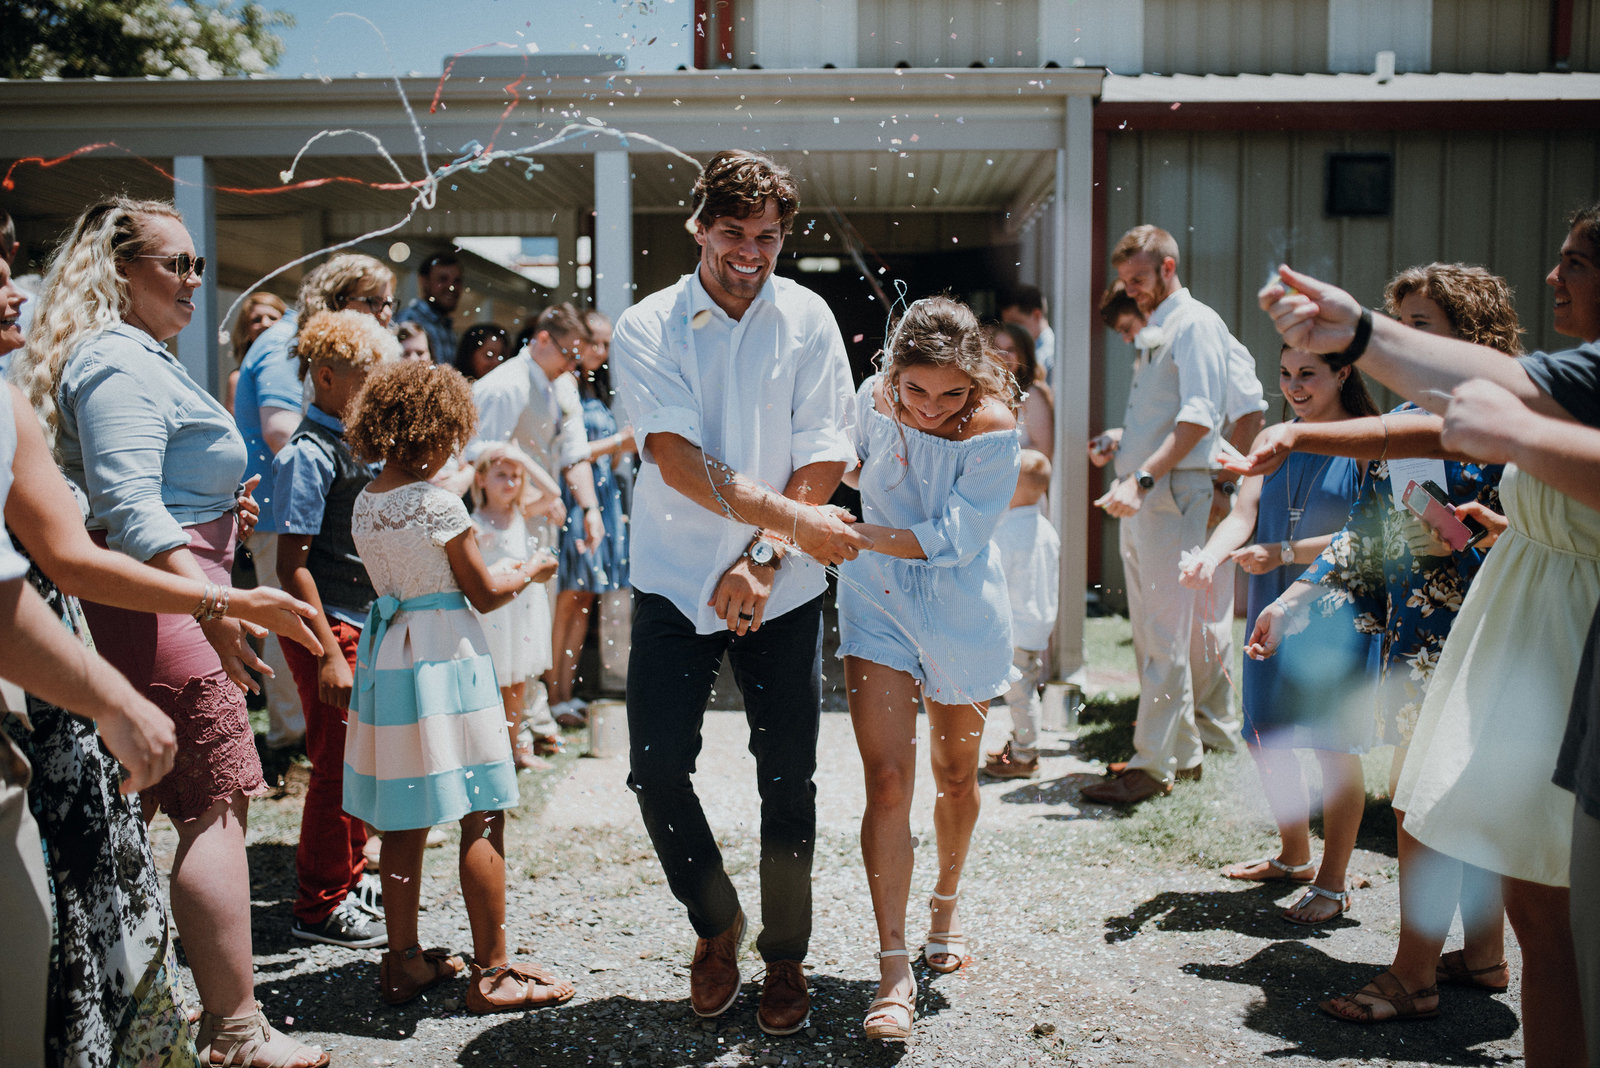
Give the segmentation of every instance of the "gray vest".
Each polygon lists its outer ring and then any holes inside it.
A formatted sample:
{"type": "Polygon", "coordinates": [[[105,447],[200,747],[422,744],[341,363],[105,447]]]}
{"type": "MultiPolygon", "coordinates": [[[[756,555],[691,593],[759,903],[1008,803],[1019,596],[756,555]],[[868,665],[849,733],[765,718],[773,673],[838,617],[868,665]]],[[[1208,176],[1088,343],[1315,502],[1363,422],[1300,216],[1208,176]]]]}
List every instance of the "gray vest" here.
{"type": "Polygon", "coordinates": [[[375,591],[355,546],[351,526],[354,505],[359,494],[375,476],[373,469],[355,457],[340,435],[307,417],[302,421],[290,441],[309,440],[328,456],[334,466],[334,476],[328,492],[321,527],[310,543],[306,564],[324,604],[357,615],[365,615],[376,598],[375,591]]]}

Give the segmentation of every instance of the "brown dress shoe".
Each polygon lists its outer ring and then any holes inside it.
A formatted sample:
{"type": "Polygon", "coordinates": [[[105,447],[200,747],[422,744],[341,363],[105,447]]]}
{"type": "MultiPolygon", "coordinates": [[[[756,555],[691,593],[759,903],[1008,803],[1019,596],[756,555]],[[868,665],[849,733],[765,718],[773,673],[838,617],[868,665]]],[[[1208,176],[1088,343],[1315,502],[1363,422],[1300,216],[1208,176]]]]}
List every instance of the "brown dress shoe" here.
{"type": "Polygon", "coordinates": [[[801,962],[792,960],[767,961],[765,978],[758,1010],[758,1023],[762,1031],[769,1035],[782,1036],[793,1034],[804,1027],[809,1014],[810,998],[801,962]]]}
{"type": "Polygon", "coordinates": [[[697,1016],[707,1018],[719,1016],[730,1008],[739,993],[741,978],[737,962],[737,955],[746,924],[742,909],[727,929],[715,937],[698,939],[690,970],[690,991],[691,1007],[697,1016]]]}
{"type": "Polygon", "coordinates": [[[1085,787],[1081,792],[1084,798],[1094,802],[1117,805],[1132,805],[1157,796],[1164,796],[1171,793],[1171,785],[1160,782],[1142,770],[1135,769],[1125,771],[1114,779],[1085,787]]]}
{"type": "Polygon", "coordinates": [[[1025,761],[1017,758],[1009,740],[1000,751],[989,753],[987,761],[982,770],[987,775],[994,778],[1009,779],[1031,779],[1037,777],[1039,768],[1037,757],[1025,761]]]}
{"type": "Polygon", "coordinates": [[[574,996],[575,987],[534,963],[509,963],[486,969],[474,963],[470,969],[470,979],[465,1002],[469,1011],[478,1014],[513,1011],[563,1004],[574,996]]]}
{"type": "MultiPolygon", "coordinates": [[[[1178,769],[1175,773],[1176,780],[1193,781],[1201,781],[1203,774],[1203,765],[1196,765],[1195,767],[1186,769],[1178,769]]],[[[1107,764],[1107,773],[1113,777],[1121,775],[1127,769],[1129,761],[1118,761],[1107,764]]]]}

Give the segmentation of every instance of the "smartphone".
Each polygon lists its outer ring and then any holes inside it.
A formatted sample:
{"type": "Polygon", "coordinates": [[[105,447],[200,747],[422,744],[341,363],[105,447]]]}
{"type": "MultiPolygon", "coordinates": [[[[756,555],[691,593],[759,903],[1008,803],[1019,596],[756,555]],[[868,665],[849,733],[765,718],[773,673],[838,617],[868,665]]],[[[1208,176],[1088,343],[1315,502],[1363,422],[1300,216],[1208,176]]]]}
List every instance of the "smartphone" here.
{"type": "Polygon", "coordinates": [[[1487,535],[1487,529],[1469,517],[1458,517],[1443,490],[1430,479],[1420,484],[1412,479],[1401,497],[1405,506],[1430,527],[1456,552],[1461,552],[1475,544],[1487,535]]]}

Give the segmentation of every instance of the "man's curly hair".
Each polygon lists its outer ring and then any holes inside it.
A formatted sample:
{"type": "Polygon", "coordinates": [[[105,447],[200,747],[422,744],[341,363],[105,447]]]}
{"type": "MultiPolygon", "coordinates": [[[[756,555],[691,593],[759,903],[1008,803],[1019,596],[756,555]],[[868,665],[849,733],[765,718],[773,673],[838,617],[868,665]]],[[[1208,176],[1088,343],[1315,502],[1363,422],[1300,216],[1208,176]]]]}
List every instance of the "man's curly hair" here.
{"type": "Polygon", "coordinates": [[[423,477],[430,477],[437,472],[429,466],[444,452],[457,453],[472,439],[478,422],[470,385],[455,368],[415,359],[383,364],[373,371],[354,401],[346,425],[346,439],[355,455],[369,462],[383,461],[423,477]]]}
{"type": "Polygon", "coordinates": [[[705,166],[692,189],[693,214],[690,219],[708,227],[721,217],[746,218],[764,211],[764,201],[772,200],[778,210],[782,234],[791,233],[799,204],[798,188],[789,170],[766,156],[742,150],[726,150],[716,154],[705,166]]]}

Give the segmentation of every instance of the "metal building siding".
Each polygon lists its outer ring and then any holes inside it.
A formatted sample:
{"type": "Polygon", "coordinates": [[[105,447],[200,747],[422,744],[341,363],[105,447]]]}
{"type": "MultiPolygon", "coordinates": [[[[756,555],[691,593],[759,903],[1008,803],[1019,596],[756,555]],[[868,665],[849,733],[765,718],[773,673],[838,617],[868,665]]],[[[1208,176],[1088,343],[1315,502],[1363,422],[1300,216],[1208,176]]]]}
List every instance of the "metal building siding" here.
{"type": "Polygon", "coordinates": [[[1144,0],[1144,68],[1147,72],[1210,74],[1325,72],[1328,47],[1328,0],[1215,0],[1203,4],[1188,0],[1144,0]]]}
{"type": "Polygon", "coordinates": [[[1551,5],[1548,0],[1433,0],[1433,70],[1437,72],[1534,72],[1549,69],[1551,5]]]}
{"type": "Polygon", "coordinates": [[[859,0],[857,62],[863,68],[889,68],[903,61],[918,67],[965,67],[976,61],[989,66],[1030,67],[1038,64],[1038,4],[1029,0],[996,4],[990,0],[859,0]]]}
{"type": "MultiPolygon", "coordinates": [[[[1524,133],[1439,132],[1394,134],[1157,133],[1116,136],[1109,143],[1106,237],[1108,248],[1126,229],[1145,221],[1170,229],[1180,243],[1182,280],[1225,317],[1265,367],[1277,344],[1269,323],[1255,308],[1254,295],[1273,263],[1283,259],[1313,274],[1334,280],[1368,303],[1379,304],[1385,282],[1401,267],[1442,259],[1484,264],[1512,282],[1530,347],[1564,344],[1549,327],[1550,300],[1542,279],[1554,261],[1566,217],[1572,210],[1600,199],[1600,141],[1588,132],[1536,132],[1524,133]],[[1389,217],[1330,219],[1324,213],[1326,155],[1334,151],[1389,151],[1395,158],[1395,201],[1389,217]]],[[[1108,414],[1119,418],[1123,391],[1113,388],[1108,369],[1108,414]]]]}

